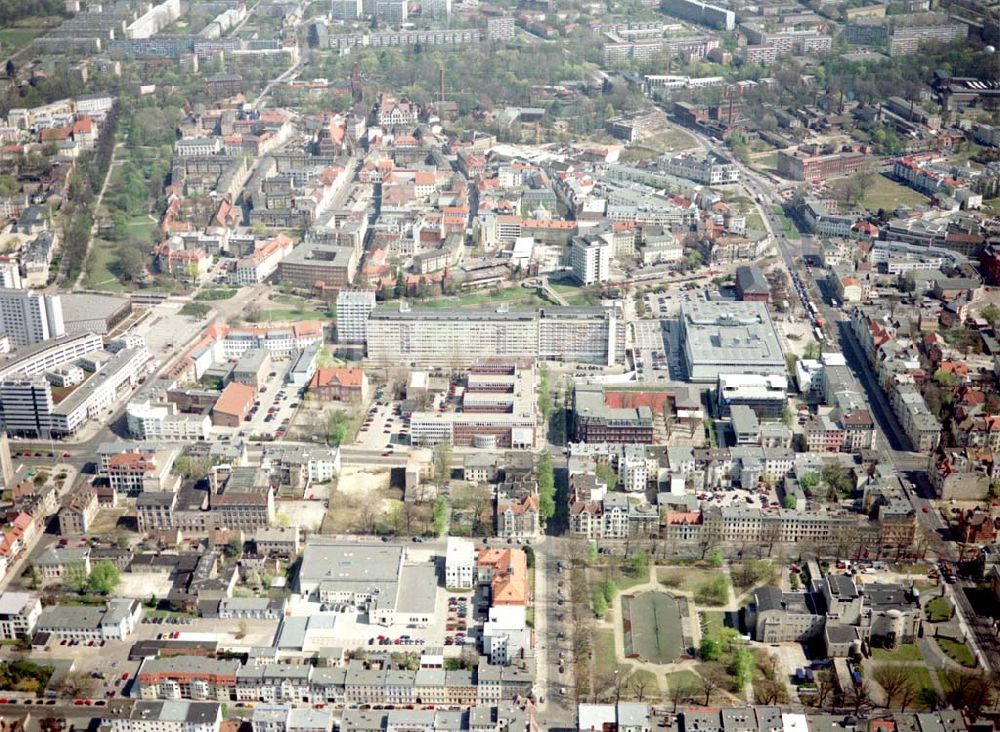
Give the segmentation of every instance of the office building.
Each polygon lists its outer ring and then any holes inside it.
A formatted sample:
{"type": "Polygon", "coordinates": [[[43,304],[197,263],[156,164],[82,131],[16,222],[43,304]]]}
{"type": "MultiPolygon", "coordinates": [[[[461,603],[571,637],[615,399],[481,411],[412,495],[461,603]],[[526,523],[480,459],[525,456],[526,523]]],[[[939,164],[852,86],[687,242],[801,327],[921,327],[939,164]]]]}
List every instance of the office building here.
{"type": "Polygon", "coordinates": [[[2,288],[0,292],[0,327],[7,335],[12,346],[18,347],[36,344],[47,340],[65,335],[61,301],[58,295],[51,296],[33,291],[10,288],[2,288]]]}
{"type": "Polygon", "coordinates": [[[349,286],[354,279],[357,270],[358,258],[356,250],[351,247],[306,242],[297,247],[281,261],[278,267],[278,277],[281,282],[306,290],[314,290],[319,286],[335,290],[349,286]]]}
{"type": "Polygon", "coordinates": [[[586,286],[606,282],[610,277],[611,246],[608,242],[602,239],[589,240],[580,236],[572,238],[570,252],[570,263],[574,277],[581,285],[586,286]]]}
{"type": "Polygon", "coordinates": [[[714,382],[723,374],[785,375],[786,365],[778,334],[769,314],[765,303],[753,301],[741,302],[682,302],[679,323],[684,358],[688,380],[696,382],[714,382]]]}
{"type": "Polygon", "coordinates": [[[653,444],[653,411],[647,406],[626,407],[608,404],[604,388],[598,384],[580,384],[575,388],[573,409],[574,423],[574,438],[576,442],[598,443],[653,444]]]}
{"type": "Polygon", "coordinates": [[[338,292],[336,304],[336,330],[338,343],[365,343],[367,339],[367,322],[370,314],[375,307],[376,300],[374,290],[345,290],[338,292]]]}
{"type": "Polygon", "coordinates": [[[787,379],[783,374],[765,376],[749,373],[727,373],[718,376],[716,401],[719,415],[725,417],[731,416],[733,407],[739,405],[749,407],[759,420],[778,420],[783,417],[787,401],[787,379]]]}

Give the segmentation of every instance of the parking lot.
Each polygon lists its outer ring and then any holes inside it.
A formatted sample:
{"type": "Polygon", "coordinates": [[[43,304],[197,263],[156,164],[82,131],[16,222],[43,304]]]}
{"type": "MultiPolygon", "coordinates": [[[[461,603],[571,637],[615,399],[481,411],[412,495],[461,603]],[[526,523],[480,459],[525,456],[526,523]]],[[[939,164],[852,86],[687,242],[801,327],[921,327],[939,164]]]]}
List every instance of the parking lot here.
{"type": "Polygon", "coordinates": [[[278,438],[284,437],[290,423],[299,407],[303,395],[304,387],[299,387],[286,383],[286,376],[293,363],[291,359],[275,362],[260,388],[250,413],[239,428],[219,427],[212,428],[216,433],[223,436],[231,436],[237,433],[253,437],[258,436],[278,438]]]}
{"type": "Polygon", "coordinates": [[[405,419],[401,416],[398,402],[389,402],[384,404],[375,404],[370,407],[359,430],[356,443],[362,446],[374,449],[394,449],[394,445],[409,445],[409,429],[405,419]]]}

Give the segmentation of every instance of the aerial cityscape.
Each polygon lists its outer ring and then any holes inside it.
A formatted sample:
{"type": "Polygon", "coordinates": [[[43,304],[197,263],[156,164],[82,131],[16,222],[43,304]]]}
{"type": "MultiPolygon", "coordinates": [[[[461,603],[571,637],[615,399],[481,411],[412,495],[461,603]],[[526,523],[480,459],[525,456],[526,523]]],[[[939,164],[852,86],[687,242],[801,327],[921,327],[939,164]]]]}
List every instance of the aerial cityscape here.
{"type": "Polygon", "coordinates": [[[1000,720],[1000,0],[0,0],[0,460],[0,732],[995,732],[1000,720]]]}

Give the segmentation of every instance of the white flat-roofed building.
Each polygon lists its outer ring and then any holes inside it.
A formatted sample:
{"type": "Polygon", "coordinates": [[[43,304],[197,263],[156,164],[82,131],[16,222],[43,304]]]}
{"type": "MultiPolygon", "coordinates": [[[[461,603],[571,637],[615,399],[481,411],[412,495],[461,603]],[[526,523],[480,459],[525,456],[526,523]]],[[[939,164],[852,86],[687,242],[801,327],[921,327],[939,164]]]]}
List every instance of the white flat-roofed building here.
{"type": "Polygon", "coordinates": [[[429,625],[435,614],[437,586],[435,569],[432,563],[405,564],[405,547],[400,545],[384,544],[373,545],[342,542],[333,538],[314,536],[306,543],[297,579],[297,590],[303,597],[331,605],[352,606],[367,613],[370,623],[383,625],[410,624],[421,626],[429,625]]]}
{"type": "Polygon", "coordinates": [[[723,301],[682,302],[679,322],[685,363],[689,382],[715,382],[721,374],[785,375],[787,367],[779,336],[765,304],[758,301],[723,301]]]}
{"type": "Polygon", "coordinates": [[[17,640],[22,637],[29,635],[34,629],[42,610],[41,604],[38,598],[28,593],[7,591],[0,595],[0,640],[17,640]]]}
{"type": "Polygon", "coordinates": [[[471,589],[474,585],[474,580],[476,561],[474,544],[470,540],[458,537],[449,537],[447,542],[445,568],[446,588],[451,589],[471,589]]]}
{"type": "Polygon", "coordinates": [[[171,403],[155,404],[148,399],[130,401],[126,409],[127,428],[130,436],[140,440],[160,440],[185,442],[207,440],[211,429],[211,419],[208,414],[189,414],[176,412],[176,405],[171,403]]]}
{"type": "Polygon", "coordinates": [[[753,410],[757,417],[761,421],[782,419],[787,402],[788,381],[784,375],[763,376],[752,374],[722,374],[718,377],[717,388],[717,405],[719,416],[730,417],[732,407],[736,405],[744,405],[753,410]]]}

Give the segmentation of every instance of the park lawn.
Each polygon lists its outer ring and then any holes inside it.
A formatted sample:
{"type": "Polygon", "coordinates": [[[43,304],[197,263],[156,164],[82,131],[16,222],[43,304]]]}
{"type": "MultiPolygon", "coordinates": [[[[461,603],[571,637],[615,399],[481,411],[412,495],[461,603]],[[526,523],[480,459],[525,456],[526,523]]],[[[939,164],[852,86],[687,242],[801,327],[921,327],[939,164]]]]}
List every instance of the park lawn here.
{"type": "Polygon", "coordinates": [[[1000,198],[985,199],[981,210],[987,214],[1000,214],[1000,198]]]}
{"type": "Polygon", "coordinates": [[[670,673],[665,676],[667,686],[671,689],[682,687],[693,689],[697,689],[701,682],[699,675],[690,670],[686,669],[670,673]]]}
{"type": "Polygon", "coordinates": [[[613,668],[617,666],[615,654],[615,649],[614,632],[611,630],[600,629],[594,631],[593,636],[594,659],[595,665],[598,669],[609,668],[613,668]]]}
{"type": "Polygon", "coordinates": [[[586,288],[570,284],[554,283],[550,283],[552,289],[560,295],[568,302],[570,306],[579,307],[595,305],[600,303],[600,292],[590,288],[586,288]]]}
{"type": "Polygon", "coordinates": [[[641,681],[644,693],[643,700],[648,701],[652,698],[657,698],[660,696],[657,678],[655,674],[645,669],[632,669],[628,675],[624,690],[623,696],[634,696],[636,688],[634,684],[641,681]]]}
{"type": "Polygon", "coordinates": [[[725,611],[701,611],[699,614],[701,618],[704,636],[717,636],[724,627],[725,611]]]}
{"type": "Polygon", "coordinates": [[[612,572],[611,579],[615,584],[619,591],[626,591],[638,585],[644,584],[648,582],[648,573],[644,574],[636,575],[616,567],[612,572]]]}
{"type": "Polygon", "coordinates": [[[230,299],[237,294],[238,290],[235,288],[208,288],[202,290],[195,296],[195,300],[200,301],[213,301],[230,299]]]}
{"type": "Polygon", "coordinates": [[[778,155],[777,151],[773,151],[755,158],[753,160],[755,167],[762,168],[776,168],[778,155]]]}
{"type": "Polygon", "coordinates": [[[0,42],[5,57],[9,57],[20,49],[29,45],[34,39],[62,22],[63,18],[56,16],[49,17],[35,16],[18,19],[8,27],[0,29],[0,42]]]}
{"type": "Polygon", "coordinates": [[[148,218],[147,214],[135,217],[129,221],[127,225],[128,231],[128,236],[138,241],[152,241],[154,232],[158,224],[148,218]]]}
{"type": "Polygon", "coordinates": [[[759,231],[764,231],[765,227],[762,219],[758,211],[755,208],[746,215],[747,226],[748,230],[759,231]]]}
{"type": "Polygon", "coordinates": [[[797,238],[799,234],[798,230],[794,223],[785,214],[781,206],[773,206],[772,209],[773,213],[780,222],[786,236],[790,238],[797,238]]]}
{"type": "Polygon", "coordinates": [[[652,156],[689,149],[697,147],[697,141],[689,133],[677,128],[669,128],[636,144],[627,146],[620,156],[623,162],[645,160],[652,156]]]}
{"type": "Polygon", "coordinates": [[[711,568],[697,568],[689,566],[683,567],[656,567],[656,577],[658,582],[668,588],[675,588],[682,591],[692,593],[702,584],[711,581],[724,574],[722,570],[711,568]]]}
{"type": "Polygon", "coordinates": [[[927,604],[926,608],[928,621],[933,623],[942,622],[950,619],[952,615],[952,607],[949,601],[943,597],[936,597],[927,604]]]}
{"type": "MultiPolygon", "coordinates": [[[[615,648],[614,631],[601,629],[593,632],[594,661],[595,667],[599,671],[606,669],[617,669],[619,674],[624,674],[630,681],[637,678],[645,681],[645,692],[647,696],[652,692],[656,695],[658,687],[655,675],[643,669],[633,670],[630,665],[617,663],[615,656],[615,648]]],[[[624,687],[626,694],[630,690],[628,682],[624,687]]]]}
{"type": "Polygon", "coordinates": [[[290,321],[319,320],[329,319],[330,315],[329,312],[325,307],[315,306],[307,306],[303,307],[277,308],[261,310],[260,315],[259,322],[290,321]]]}
{"type": "Polygon", "coordinates": [[[919,647],[915,644],[901,644],[894,649],[878,648],[872,648],[872,658],[876,660],[901,661],[922,661],[923,657],[919,647]]]}
{"type": "Polygon", "coordinates": [[[125,286],[111,270],[118,262],[118,257],[115,251],[115,245],[99,239],[95,239],[92,246],[84,280],[84,284],[87,289],[115,292],[121,292],[125,290],[125,286]]]}
{"type": "Polygon", "coordinates": [[[444,296],[439,298],[416,300],[415,304],[421,307],[443,308],[448,307],[476,307],[489,308],[504,303],[514,306],[535,307],[551,304],[546,300],[540,298],[534,290],[518,286],[501,289],[497,292],[489,291],[481,291],[458,296],[444,296]]]}
{"type": "Polygon", "coordinates": [[[946,638],[936,638],[935,640],[943,653],[956,662],[964,666],[972,668],[976,667],[976,662],[972,652],[968,646],[946,638]]]}
{"type": "Polygon", "coordinates": [[[930,671],[926,666],[918,665],[908,665],[906,667],[910,674],[910,679],[917,692],[913,704],[916,708],[927,708],[922,700],[926,697],[933,698],[936,694],[936,690],[930,675],[930,671]],[[921,693],[926,689],[933,693],[929,694],[921,693]]]}
{"type": "Polygon", "coordinates": [[[862,206],[874,211],[880,209],[893,210],[899,205],[911,206],[925,203],[930,199],[908,187],[891,180],[883,175],[875,175],[873,183],[862,200],[862,206]]]}

